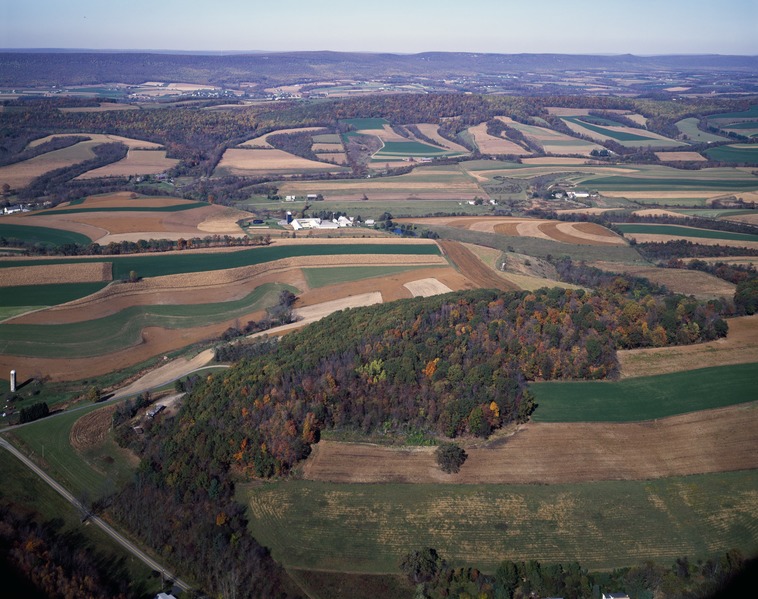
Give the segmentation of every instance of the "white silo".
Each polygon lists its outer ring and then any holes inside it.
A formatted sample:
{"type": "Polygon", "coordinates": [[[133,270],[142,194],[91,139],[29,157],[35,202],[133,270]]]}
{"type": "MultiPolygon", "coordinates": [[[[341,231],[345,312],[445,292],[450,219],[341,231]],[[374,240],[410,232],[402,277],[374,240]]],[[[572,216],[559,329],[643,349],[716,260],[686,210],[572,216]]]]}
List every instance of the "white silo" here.
{"type": "Polygon", "coordinates": [[[10,391],[13,393],[17,392],[16,391],[16,371],[11,369],[10,374],[10,391]]]}

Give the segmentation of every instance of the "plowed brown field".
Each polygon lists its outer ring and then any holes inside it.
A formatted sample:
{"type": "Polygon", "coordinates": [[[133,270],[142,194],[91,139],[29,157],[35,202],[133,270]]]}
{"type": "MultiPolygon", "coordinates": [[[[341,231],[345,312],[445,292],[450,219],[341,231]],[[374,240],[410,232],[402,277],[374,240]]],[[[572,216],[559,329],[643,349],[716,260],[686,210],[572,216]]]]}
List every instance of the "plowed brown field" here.
{"type": "Polygon", "coordinates": [[[515,434],[500,438],[481,447],[467,447],[468,458],[458,474],[445,475],[436,464],[433,448],[391,448],[374,445],[321,441],[303,466],[303,474],[306,479],[345,483],[371,483],[388,482],[421,483],[448,482],[466,484],[550,484],[587,482],[603,480],[639,480],[684,475],[758,468],[758,402],[693,413],[654,421],[637,423],[531,423],[521,426],[515,434]]]}
{"type": "Polygon", "coordinates": [[[507,280],[499,276],[491,269],[484,264],[469,250],[459,243],[454,241],[439,241],[440,244],[448,258],[454,263],[465,276],[479,287],[489,289],[499,289],[503,291],[510,291],[519,290],[519,287],[507,280]]]}

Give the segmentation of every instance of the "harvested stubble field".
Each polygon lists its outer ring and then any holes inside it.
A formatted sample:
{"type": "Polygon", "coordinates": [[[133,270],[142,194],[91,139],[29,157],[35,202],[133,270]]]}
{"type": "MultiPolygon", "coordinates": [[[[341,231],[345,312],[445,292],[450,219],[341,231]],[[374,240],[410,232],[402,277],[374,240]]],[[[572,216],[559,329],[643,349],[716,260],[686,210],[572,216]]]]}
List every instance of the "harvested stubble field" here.
{"type": "Polygon", "coordinates": [[[503,138],[490,135],[487,132],[486,122],[482,124],[469,128],[468,131],[479,150],[482,154],[493,155],[512,155],[525,156],[532,153],[515,143],[503,138]]]}
{"type": "Polygon", "coordinates": [[[280,174],[298,173],[302,171],[313,172],[340,172],[344,170],[340,167],[306,159],[277,149],[242,149],[232,148],[225,152],[215,171],[214,176],[219,176],[223,174],[238,176],[250,176],[265,173],[280,174]]]}
{"type": "Polygon", "coordinates": [[[3,270],[2,287],[15,287],[19,286],[108,281],[112,280],[112,264],[107,262],[92,262],[88,263],[68,264],[53,267],[41,265],[37,266],[12,267],[3,270]]]}
{"type": "Polygon", "coordinates": [[[613,272],[626,273],[645,278],[657,284],[666,286],[672,292],[687,295],[692,295],[699,299],[707,300],[711,299],[730,298],[734,295],[735,285],[707,273],[689,270],[626,265],[617,263],[601,262],[592,263],[592,266],[613,272]]]}
{"type": "Polygon", "coordinates": [[[344,485],[305,481],[289,481],[241,488],[238,496],[250,505],[251,531],[262,544],[272,548],[273,557],[288,567],[367,572],[395,572],[403,554],[419,547],[432,546],[453,565],[473,564],[492,573],[502,560],[538,560],[544,563],[577,560],[590,569],[606,569],[638,564],[647,559],[669,564],[679,555],[705,557],[737,546],[750,555],[758,549],[756,472],[750,471],[664,479],[653,481],[618,481],[557,485],[482,485],[408,484],[344,485]]]}
{"type": "Polygon", "coordinates": [[[116,406],[108,406],[103,408],[90,412],[77,420],[71,428],[69,438],[71,446],[79,453],[100,445],[106,440],[109,430],[112,425],[112,416],[116,406]]]}
{"type": "Polygon", "coordinates": [[[528,138],[540,145],[547,154],[578,154],[589,155],[592,150],[603,150],[602,146],[594,143],[572,137],[547,128],[519,123],[508,117],[498,116],[497,118],[509,126],[520,131],[528,138]]]}
{"type": "Polygon", "coordinates": [[[273,135],[297,133],[308,132],[322,130],[324,127],[304,127],[300,128],[295,128],[276,130],[246,141],[241,144],[237,147],[246,148],[274,148],[268,141],[268,137],[273,135]]]}
{"type": "Polygon", "coordinates": [[[49,152],[18,163],[0,167],[0,185],[7,184],[14,189],[26,187],[36,178],[48,172],[58,169],[66,168],[96,157],[92,149],[101,143],[100,142],[90,141],[83,141],[69,147],[49,152]]]}
{"type": "Polygon", "coordinates": [[[728,319],[729,331],[725,338],[700,344],[662,348],[650,348],[630,350],[622,350],[617,353],[622,378],[627,378],[687,371],[695,365],[721,366],[739,364],[752,363],[758,360],[758,315],[728,319]]]}
{"type": "MultiPolygon", "coordinates": [[[[694,244],[727,246],[737,248],[743,248],[758,249],[758,242],[752,241],[741,241],[725,239],[711,239],[700,237],[695,237],[675,235],[632,233],[624,233],[627,239],[632,239],[639,243],[663,243],[674,240],[683,240],[688,241],[694,244]]],[[[738,253],[739,249],[735,249],[735,253],[738,253]]]]}
{"type": "Polygon", "coordinates": [[[458,474],[444,474],[437,465],[433,448],[395,448],[369,444],[320,441],[302,468],[303,477],[309,480],[342,483],[388,483],[523,484],[558,484],[613,480],[646,480],[666,477],[751,469],[758,467],[758,404],[754,402],[725,408],[703,411],[640,423],[561,423],[529,422],[509,435],[501,435],[488,442],[466,446],[468,457],[458,474]]]}
{"type": "Polygon", "coordinates": [[[476,231],[516,237],[530,237],[578,245],[592,245],[596,246],[611,245],[621,246],[626,245],[624,239],[602,226],[592,223],[576,223],[514,217],[432,217],[420,219],[409,218],[405,219],[397,219],[397,222],[425,225],[454,227],[476,231]]]}
{"type": "Polygon", "coordinates": [[[118,161],[79,175],[76,179],[81,180],[110,177],[126,177],[134,175],[152,175],[162,173],[175,166],[179,163],[179,159],[167,158],[165,150],[136,150],[129,150],[126,157],[118,161]]]}
{"type": "MultiPolygon", "coordinates": [[[[87,133],[76,133],[68,135],[85,136],[90,137],[90,141],[100,144],[117,142],[122,143],[127,146],[130,150],[134,149],[157,150],[164,147],[157,143],[141,140],[114,135],[87,133]]],[[[50,135],[30,142],[29,147],[34,147],[58,137],[66,137],[66,135],[50,135]]]]}
{"type": "Polygon", "coordinates": [[[455,143],[443,137],[439,133],[439,125],[426,123],[422,123],[416,125],[422,134],[436,142],[443,147],[453,152],[464,154],[468,154],[469,150],[463,146],[455,143]]]}
{"type": "Polygon", "coordinates": [[[684,151],[680,152],[656,152],[655,154],[661,162],[685,162],[683,161],[692,162],[692,161],[699,162],[704,162],[708,160],[697,152],[689,152],[684,151]]]}

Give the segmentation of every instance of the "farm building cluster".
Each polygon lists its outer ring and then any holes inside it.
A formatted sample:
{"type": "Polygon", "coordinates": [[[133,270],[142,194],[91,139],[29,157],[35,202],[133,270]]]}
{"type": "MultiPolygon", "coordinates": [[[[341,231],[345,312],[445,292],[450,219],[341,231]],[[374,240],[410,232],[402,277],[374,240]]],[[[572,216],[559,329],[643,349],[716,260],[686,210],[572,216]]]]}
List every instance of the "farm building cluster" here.
{"type": "Polygon", "coordinates": [[[308,218],[290,219],[291,215],[288,212],[288,224],[296,231],[307,229],[336,229],[354,226],[354,217],[341,216],[332,219],[308,218]]]}

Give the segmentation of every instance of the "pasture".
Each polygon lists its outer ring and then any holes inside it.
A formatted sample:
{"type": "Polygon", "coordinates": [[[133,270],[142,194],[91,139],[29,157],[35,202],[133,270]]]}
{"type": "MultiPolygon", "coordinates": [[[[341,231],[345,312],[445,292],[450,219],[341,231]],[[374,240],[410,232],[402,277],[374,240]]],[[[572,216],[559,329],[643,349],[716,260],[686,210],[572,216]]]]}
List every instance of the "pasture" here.
{"type": "Polygon", "coordinates": [[[758,363],[697,369],[647,377],[630,378],[619,381],[593,381],[547,382],[532,383],[530,387],[538,405],[532,417],[535,422],[630,422],[644,420],[652,420],[695,411],[712,409],[757,400],[755,382],[758,378],[758,363]]]}
{"type": "Polygon", "coordinates": [[[709,149],[704,152],[711,160],[741,164],[758,164],[758,145],[752,144],[732,144],[709,149]]]}
{"type": "Polygon", "coordinates": [[[682,134],[686,135],[689,140],[698,143],[713,142],[728,141],[729,138],[700,130],[697,125],[700,119],[696,117],[690,117],[677,122],[676,126],[682,134]]]}
{"type": "Polygon", "coordinates": [[[606,569],[636,564],[646,559],[666,563],[682,555],[700,559],[736,546],[750,555],[758,549],[758,523],[754,516],[758,507],[755,491],[758,480],[756,470],[660,479],[653,481],[608,481],[592,483],[549,485],[339,484],[294,480],[258,485],[238,485],[238,498],[249,506],[251,534],[271,549],[273,557],[288,567],[373,573],[397,571],[401,557],[410,550],[431,545],[453,565],[473,565],[492,573],[503,559],[551,562],[577,560],[590,569],[606,569]]]}

